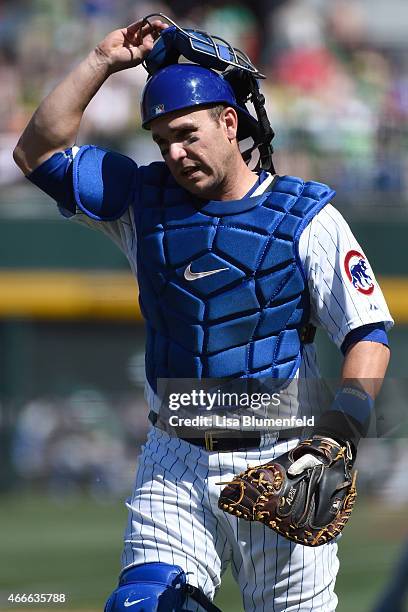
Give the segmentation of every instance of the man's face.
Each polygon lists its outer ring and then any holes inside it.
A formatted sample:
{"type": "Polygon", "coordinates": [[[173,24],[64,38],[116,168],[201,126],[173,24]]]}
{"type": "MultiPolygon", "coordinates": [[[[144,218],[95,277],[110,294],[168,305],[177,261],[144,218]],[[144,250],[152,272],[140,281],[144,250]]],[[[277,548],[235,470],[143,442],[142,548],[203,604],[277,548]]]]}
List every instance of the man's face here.
{"type": "Polygon", "coordinates": [[[194,111],[177,111],[151,122],[152,139],[158,144],[164,160],[178,184],[193,194],[206,199],[221,199],[223,185],[232,167],[233,156],[239,155],[239,151],[234,140],[231,136],[231,128],[224,119],[225,109],[219,120],[214,119],[207,108],[194,111]]]}

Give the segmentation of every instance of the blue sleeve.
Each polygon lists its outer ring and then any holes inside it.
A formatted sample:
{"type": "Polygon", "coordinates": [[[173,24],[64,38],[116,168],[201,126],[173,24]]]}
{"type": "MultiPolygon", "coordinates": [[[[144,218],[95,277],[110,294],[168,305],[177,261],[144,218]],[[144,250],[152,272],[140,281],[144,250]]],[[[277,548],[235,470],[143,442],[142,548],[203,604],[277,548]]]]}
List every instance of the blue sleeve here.
{"type": "Polygon", "coordinates": [[[62,214],[67,217],[75,215],[76,206],[73,193],[72,174],[72,153],[70,148],[66,151],[56,153],[30,173],[26,178],[50,196],[57,202],[62,214]]]}
{"type": "Polygon", "coordinates": [[[63,153],[57,153],[33,171],[27,178],[56,200],[63,215],[70,216],[74,214],[77,207],[90,218],[101,221],[110,221],[119,219],[132,202],[137,188],[138,168],[134,161],[123,155],[90,145],[86,145],[78,150],[74,158],[69,150],[63,153]]]}
{"type": "Polygon", "coordinates": [[[356,328],[349,332],[342,343],[341,348],[343,355],[346,353],[350,346],[360,341],[369,341],[383,344],[388,347],[389,345],[387,333],[386,334],[384,323],[373,323],[356,328]]]}

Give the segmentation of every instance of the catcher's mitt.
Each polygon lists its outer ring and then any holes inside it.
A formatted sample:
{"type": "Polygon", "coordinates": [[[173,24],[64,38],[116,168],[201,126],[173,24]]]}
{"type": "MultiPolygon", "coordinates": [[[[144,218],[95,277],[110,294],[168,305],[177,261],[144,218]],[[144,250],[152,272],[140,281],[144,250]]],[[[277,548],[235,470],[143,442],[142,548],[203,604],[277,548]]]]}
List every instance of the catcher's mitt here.
{"type": "Polygon", "coordinates": [[[222,490],[218,504],[222,510],[249,521],[259,521],[288,539],[307,546],[319,546],[332,540],[341,532],[350,516],[356,497],[356,480],[357,472],[351,473],[353,460],[349,445],[341,446],[333,440],[316,436],[302,442],[293,450],[284,454],[272,462],[256,467],[250,468],[238,475],[222,490]],[[298,474],[293,475],[287,470],[304,454],[313,455],[311,463],[315,465],[298,474]],[[322,462],[314,460],[317,456],[322,462]]]}

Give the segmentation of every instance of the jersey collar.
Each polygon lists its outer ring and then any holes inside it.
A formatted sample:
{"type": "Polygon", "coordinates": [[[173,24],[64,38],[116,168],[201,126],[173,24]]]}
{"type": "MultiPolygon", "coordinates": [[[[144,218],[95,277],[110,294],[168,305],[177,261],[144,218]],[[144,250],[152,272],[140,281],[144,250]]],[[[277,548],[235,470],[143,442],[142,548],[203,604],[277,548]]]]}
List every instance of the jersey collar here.
{"type": "Polygon", "coordinates": [[[263,175],[261,174],[257,182],[245,196],[238,200],[233,200],[219,201],[213,200],[207,201],[204,205],[200,207],[200,212],[211,215],[222,216],[242,213],[250,210],[262,204],[265,200],[268,194],[265,192],[272,182],[275,176],[265,172],[265,178],[257,187],[257,183],[261,180],[263,175]]]}

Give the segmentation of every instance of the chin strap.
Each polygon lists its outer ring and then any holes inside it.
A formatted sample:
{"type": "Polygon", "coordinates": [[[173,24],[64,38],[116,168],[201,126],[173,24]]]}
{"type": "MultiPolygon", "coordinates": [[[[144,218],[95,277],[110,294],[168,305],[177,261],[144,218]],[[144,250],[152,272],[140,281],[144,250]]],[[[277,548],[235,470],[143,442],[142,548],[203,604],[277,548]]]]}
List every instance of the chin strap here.
{"type": "Polygon", "coordinates": [[[275,174],[275,170],[272,159],[273,151],[273,147],[271,143],[275,135],[268,118],[265,107],[265,97],[260,91],[257,78],[248,72],[235,68],[227,70],[223,73],[223,77],[229,82],[234,91],[238,104],[245,108],[248,101],[253,104],[257,117],[259,125],[258,134],[252,147],[242,153],[244,161],[248,163],[254,150],[258,149],[260,156],[256,170],[262,169],[275,174]]]}
{"type": "Polygon", "coordinates": [[[275,174],[275,170],[272,159],[273,149],[271,142],[275,135],[268,118],[265,107],[265,97],[260,91],[256,80],[253,76],[249,76],[248,80],[250,81],[250,98],[253,104],[258,118],[260,129],[260,139],[258,143],[255,143],[260,153],[260,158],[258,164],[259,168],[275,174]]]}

